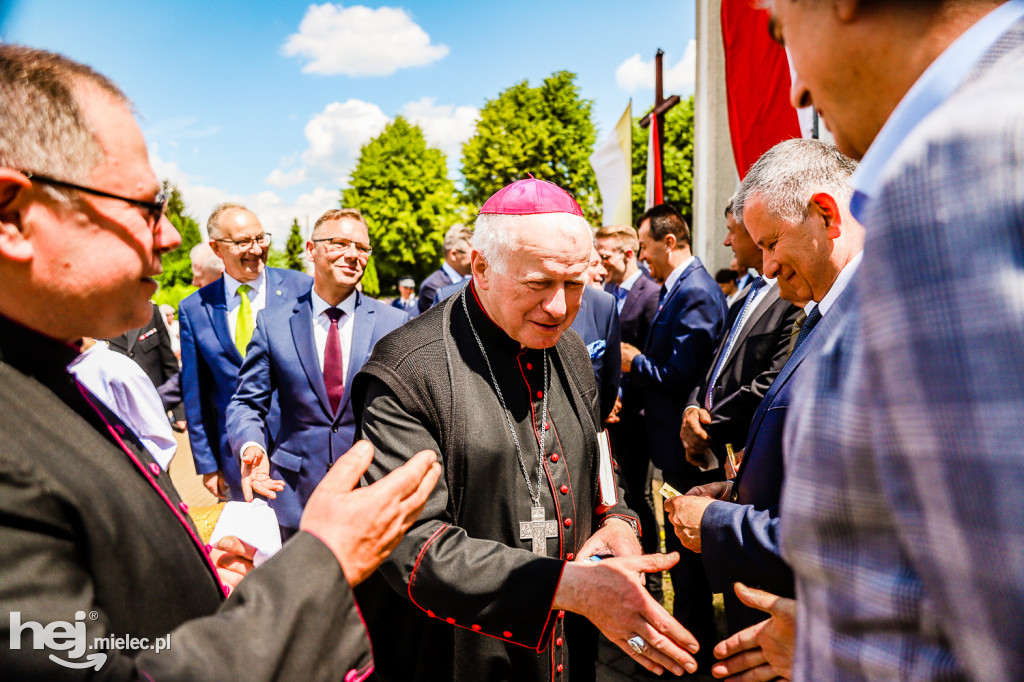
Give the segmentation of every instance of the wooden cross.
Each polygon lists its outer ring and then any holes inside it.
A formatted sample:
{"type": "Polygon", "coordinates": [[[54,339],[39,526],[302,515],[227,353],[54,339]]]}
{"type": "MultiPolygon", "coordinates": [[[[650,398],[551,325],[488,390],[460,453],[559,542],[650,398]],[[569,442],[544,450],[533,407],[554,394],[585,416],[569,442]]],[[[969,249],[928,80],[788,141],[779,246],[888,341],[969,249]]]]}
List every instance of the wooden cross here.
{"type": "Polygon", "coordinates": [[[532,551],[535,555],[546,556],[546,539],[558,537],[558,520],[545,520],[545,511],[543,507],[531,507],[531,522],[520,522],[521,540],[532,539],[532,551]]]}
{"type": "MultiPolygon", "coordinates": [[[[650,125],[652,113],[655,117],[657,128],[657,148],[655,152],[657,156],[657,168],[663,168],[664,122],[665,116],[670,109],[680,102],[680,96],[674,95],[665,100],[663,93],[663,51],[659,48],[656,54],[655,62],[656,70],[655,97],[655,108],[640,120],[641,127],[645,128],[650,125]]],[[[661,187],[661,178],[657,178],[657,185],[661,187]]]]}

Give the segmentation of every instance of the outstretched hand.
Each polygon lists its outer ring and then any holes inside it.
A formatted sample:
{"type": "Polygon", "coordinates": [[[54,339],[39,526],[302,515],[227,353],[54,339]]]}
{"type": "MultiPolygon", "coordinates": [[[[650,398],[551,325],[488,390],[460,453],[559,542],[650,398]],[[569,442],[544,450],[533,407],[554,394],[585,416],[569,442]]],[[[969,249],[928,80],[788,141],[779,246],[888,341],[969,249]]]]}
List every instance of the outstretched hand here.
{"type": "Polygon", "coordinates": [[[669,670],[679,676],[685,671],[695,672],[697,665],[691,654],[699,649],[696,639],[659,604],[649,594],[636,579],[637,573],[661,572],[676,564],[679,558],[677,553],[606,558],[600,562],[571,562],[566,564],[555,598],[555,607],[581,614],[587,618],[610,640],[648,670],[656,674],[669,670]],[[637,653],[628,644],[629,638],[639,635],[646,643],[643,653],[637,653]]]}
{"type": "Polygon", "coordinates": [[[374,447],[366,440],[358,442],[337,461],[311,495],[300,521],[300,529],[312,533],[331,549],[340,563],[347,580],[354,587],[373,572],[395,547],[421,512],[441,473],[441,467],[434,452],[427,450],[419,452],[406,463],[372,485],[356,488],[373,457],[374,447]]]}
{"type": "Polygon", "coordinates": [[[284,481],[271,478],[270,471],[269,459],[258,446],[249,446],[241,455],[241,485],[244,498],[246,502],[252,502],[254,492],[270,499],[276,499],[276,493],[283,490],[285,486],[284,481]]]}
{"type": "Polygon", "coordinates": [[[713,654],[722,661],[714,665],[711,672],[715,677],[726,678],[728,682],[760,682],[780,678],[791,679],[795,648],[796,620],[796,600],[780,597],[736,582],[735,591],[740,600],[746,605],[770,613],[770,618],[743,630],[716,645],[713,654]]]}

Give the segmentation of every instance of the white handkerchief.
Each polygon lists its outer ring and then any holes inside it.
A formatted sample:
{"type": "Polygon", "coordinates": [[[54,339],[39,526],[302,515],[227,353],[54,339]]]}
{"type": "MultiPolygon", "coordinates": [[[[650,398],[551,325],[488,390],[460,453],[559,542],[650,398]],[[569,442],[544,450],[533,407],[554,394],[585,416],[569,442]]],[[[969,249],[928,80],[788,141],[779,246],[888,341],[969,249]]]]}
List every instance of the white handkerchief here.
{"type": "Polygon", "coordinates": [[[281,549],[282,545],[278,521],[274,510],[263,500],[258,499],[251,502],[230,501],[226,503],[210,538],[210,544],[215,545],[221,539],[228,536],[234,536],[257,549],[253,562],[255,566],[259,566],[281,549]]]}

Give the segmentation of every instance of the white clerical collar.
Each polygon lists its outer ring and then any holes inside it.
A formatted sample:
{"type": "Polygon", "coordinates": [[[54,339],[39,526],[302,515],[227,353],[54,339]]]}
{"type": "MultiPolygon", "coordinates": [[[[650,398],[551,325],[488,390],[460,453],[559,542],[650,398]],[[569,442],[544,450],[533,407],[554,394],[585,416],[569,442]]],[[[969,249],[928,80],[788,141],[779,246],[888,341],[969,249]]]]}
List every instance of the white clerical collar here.
{"type": "Polygon", "coordinates": [[[344,312],[346,316],[351,316],[354,312],[358,296],[358,292],[354,290],[336,306],[332,306],[319,296],[314,288],[311,292],[312,309],[314,320],[324,313],[328,308],[335,307],[344,312]]]}
{"type": "Polygon", "coordinates": [[[638,268],[632,275],[624,280],[619,286],[619,288],[626,291],[630,291],[633,286],[637,281],[642,274],[642,271],[638,268]]]}
{"type": "Polygon", "coordinates": [[[247,284],[252,290],[258,293],[262,290],[266,277],[266,271],[265,267],[258,277],[251,281],[243,283],[229,275],[226,271],[223,274],[223,278],[225,290],[226,301],[230,302],[235,296],[239,287],[243,284],[247,284]]]}
{"type": "Polygon", "coordinates": [[[690,257],[677,266],[667,278],[664,284],[667,292],[671,292],[676,283],[689,265],[697,259],[692,254],[690,257]]]}
{"type": "Polygon", "coordinates": [[[460,274],[446,261],[442,263],[442,270],[447,273],[453,283],[462,281],[468,277],[460,274]]]}
{"type": "Polygon", "coordinates": [[[847,286],[852,279],[861,261],[863,251],[861,251],[847,264],[839,274],[829,290],[818,304],[821,316],[824,316],[847,286]]]}

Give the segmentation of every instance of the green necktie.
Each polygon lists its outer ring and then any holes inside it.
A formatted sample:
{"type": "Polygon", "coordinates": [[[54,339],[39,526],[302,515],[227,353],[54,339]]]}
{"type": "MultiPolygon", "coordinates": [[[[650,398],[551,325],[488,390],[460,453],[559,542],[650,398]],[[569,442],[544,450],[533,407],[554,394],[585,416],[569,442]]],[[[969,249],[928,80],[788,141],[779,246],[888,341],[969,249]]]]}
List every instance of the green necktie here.
{"type": "Polygon", "coordinates": [[[255,325],[253,318],[251,303],[247,293],[252,288],[246,284],[242,284],[237,290],[240,297],[240,302],[235,330],[235,344],[240,354],[244,358],[246,354],[246,350],[253,334],[255,325]]]}

